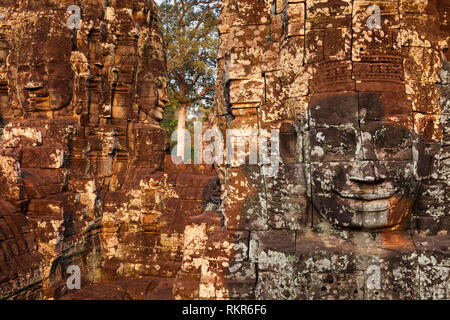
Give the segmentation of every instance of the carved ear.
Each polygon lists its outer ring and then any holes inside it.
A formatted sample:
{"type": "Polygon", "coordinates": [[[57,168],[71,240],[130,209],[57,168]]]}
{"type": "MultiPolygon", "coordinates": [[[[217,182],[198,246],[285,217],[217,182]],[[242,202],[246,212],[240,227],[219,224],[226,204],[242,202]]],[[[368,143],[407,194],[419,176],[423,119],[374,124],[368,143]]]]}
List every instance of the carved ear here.
{"type": "Polygon", "coordinates": [[[280,129],[280,153],[282,160],[283,158],[283,163],[292,163],[296,161],[297,155],[297,131],[295,126],[290,123],[283,123],[280,129]]]}

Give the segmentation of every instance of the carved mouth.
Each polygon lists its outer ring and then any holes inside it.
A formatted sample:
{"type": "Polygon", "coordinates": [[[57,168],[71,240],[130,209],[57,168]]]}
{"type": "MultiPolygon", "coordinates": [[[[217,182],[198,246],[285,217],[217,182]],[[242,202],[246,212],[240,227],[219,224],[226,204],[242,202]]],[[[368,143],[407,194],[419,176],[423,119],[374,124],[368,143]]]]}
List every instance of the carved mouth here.
{"type": "Polygon", "coordinates": [[[164,112],[165,112],[163,107],[159,106],[155,108],[157,109],[156,110],[162,114],[164,114],[164,112]]]}
{"type": "Polygon", "coordinates": [[[392,191],[387,191],[375,193],[361,193],[357,194],[353,193],[351,194],[344,192],[336,192],[339,198],[345,201],[351,209],[357,212],[362,213],[374,213],[378,212],[381,213],[387,211],[404,197],[397,189],[392,191]]]}
{"type": "Polygon", "coordinates": [[[340,197],[346,199],[365,201],[379,200],[383,200],[388,199],[394,196],[398,193],[398,190],[381,190],[377,192],[368,193],[366,192],[352,192],[354,193],[342,191],[344,192],[342,192],[337,190],[332,190],[340,197]]]}
{"type": "Polygon", "coordinates": [[[47,96],[39,97],[29,97],[28,99],[31,105],[39,105],[45,103],[47,103],[49,99],[48,94],[47,96]]]}
{"type": "Polygon", "coordinates": [[[361,213],[372,212],[383,212],[388,211],[391,206],[391,201],[388,199],[383,199],[383,200],[361,201],[360,202],[355,204],[351,204],[350,207],[354,210],[361,213]]]}
{"type": "Polygon", "coordinates": [[[30,97],[29,100],[35,102],[41,102],[46,101],[48,100],[48,96],[44,97],[30,97]]]}
{"type": "Polygon", "coordinates": [[[34,93],[28,93],[27,96],[30,101],[44,101],[48,99],[49,97],[49,93],[47,92],[36,92],[34,93]]]}
{"type": "Polygon", "coordinates": [[[166,107],[166,103],[162,100],[158,100],[157,107],[162,108],[160,109],[164,109],[166,107]]]}

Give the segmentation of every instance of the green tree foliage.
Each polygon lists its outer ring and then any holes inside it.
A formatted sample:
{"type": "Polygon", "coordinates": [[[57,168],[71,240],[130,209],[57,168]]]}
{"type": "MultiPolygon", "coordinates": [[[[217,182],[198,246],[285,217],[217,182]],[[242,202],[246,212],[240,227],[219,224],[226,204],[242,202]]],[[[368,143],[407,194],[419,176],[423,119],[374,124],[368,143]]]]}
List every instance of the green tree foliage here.
{"type": "Polygon", "coordinates": [[[162,127],[170,132],[172,132],[176,129],[177,125],[177,105],[174,104],[173,101],[169,101],[166,106],[165,108],[164,117],[162,121],[161,122],[161,127],[162,127]]]}
{"type": "MultiPolygon", "coordinates": [[[[168,86],[168,93],[169,101],[162,126],[171,133],[177,128],[186,128],[186,110],[189,109],[190,113],[202,118],[206,115],[213,102],[216,71],[216,60],[219,42],[217,26],[220,10],[221,2],[216,0],[163,0],[160,5],[161,29],[164,35],[167,46],[167,58],[169,79],[168,86]],[[178,115],[178,120],[171,118],[178,115]],[[175,107],[177,112],[173,112],[175,107]]],[[[188,130],[191,127],[188,121],[188,130]]]]}

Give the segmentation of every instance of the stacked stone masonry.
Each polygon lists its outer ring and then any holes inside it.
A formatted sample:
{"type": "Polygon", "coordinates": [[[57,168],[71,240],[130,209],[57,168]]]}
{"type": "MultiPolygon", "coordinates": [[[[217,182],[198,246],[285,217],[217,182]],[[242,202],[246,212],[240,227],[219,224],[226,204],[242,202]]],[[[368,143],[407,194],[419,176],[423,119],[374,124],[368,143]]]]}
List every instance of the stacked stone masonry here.
{"type": "Polygon", "coordinates": [[[75,295],[67,285],[69,266],[80,267],[82,292],[76,291],[80,298],[170,298],[172,284],[181,266],[184,230],[188,220],[204,213],[208,203],[211,209],[219,200],[216,174],[211,166],[175,167],[168,153],[168,134],[159,127],[167,100],[166,85],[167,78],[165,43],[158,27],[159,19],[157,7],[153,1],[31,1],[5,1],[0,4],[0,93],[1,130],[0,177],[1,181],[0,250],[0,297],[8,299],[53,299],[75,295]],[[67,27],[71,14],[67,9],[71,4],[80,7],[82,14],[79,29],[67,27]]]}
{"type": "Polygon", "coordinates": [[[0,298],[10,299],[449,299],[450,290],[450,216],[449,55],[448,50],[450,1],[437,0],[360,1],[356,0],[223,0],[219,26],[220,43],[215,104],[204,129],[218,127],[226,138],[227,129],[269,131],[279,129],[281,162],[275,174],[265,174],[263,164],[253,164],[175,165],[168,153],[168,135],[160,126],[166,101],[166,56],[155,3],[143,0],[47,0],[3,0],[0,9],[0,93],[1,136],[0,169],[0,298]],[[68,290],[66,269],[73,264],[81,267],[82,290],[68,290]],[[82,7],[81,29],[72,30],[66,27],[68,5],[82,7]],[[366,22],[375,13],[367,10],[373,4],[380,8],[381,28],[370,29],[366,22]]]}
{"type": "Polygon", "coordinates": [[[180,282],[175,284],[179,298],[223,299],[449,299],[450,285],[449,235],[450,223],[448,199],[450,188],[448,157],[448,39],[448,1],[281,0],[277,1],[233,0],[223,2],[219,26],[220,40],[216,100],[209,127],[219,127],[225,136],[228,129],[279,130],[281,163],[276,175],[264,175],[260,165],[249,165],[250,149],[245,149],[246,164],[217,165],[221,186],[221,213],[224,217],[224,234],[218,238],[219,225],[205,221],[187,229],[185,237],[191,236],[193,240],[188,245],[191,252],[185,251],[180,282]],[[379,6],[380,28],[369,28],[367,22],[377,11],[367,9],[373,5],[379,6]]]}

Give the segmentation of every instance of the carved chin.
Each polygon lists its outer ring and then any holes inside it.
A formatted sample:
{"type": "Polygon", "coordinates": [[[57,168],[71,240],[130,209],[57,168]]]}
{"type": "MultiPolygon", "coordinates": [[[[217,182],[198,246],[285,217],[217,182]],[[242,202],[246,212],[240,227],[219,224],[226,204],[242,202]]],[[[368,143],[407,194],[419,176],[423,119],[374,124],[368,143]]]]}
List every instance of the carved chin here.
{"type": "Polygon", "coordinates": [[[366,204],[366,210],[361,212],[361,224],[363,229],[370,230],[376,229],[397,228],[407,223],[410,217],[413,203],[413,200],[405,197],[398,198],[394,196],[383,201],[385,202],[382,206],[387,208],[377,208],[379,204],[374,204],[373,208],[371,208],[371,204],[366,204]]]}
{"type": "Polygon", "coordinates": [[[50,101],[49,97],[39,97],[35,98],[28,98],[27,101],[28,106],[30,110],[32,110],[45,111],[50,110],[50,101]]]}
{"type": "Polygon", "coordinates": [[[158,121],[162,121],[163,119],[164,114],[164,110],[162,108],[156,107],[157,108],[153,109],[152,114],[152,118],[153,118],[158,121]]]}
{"type": "Polygon", "coordinates": [[[367,199],[353,200],[355,199],[343,199],[350,210],[349,211],[354,213],[352,219],[352,225],[367,229],[377,229],[389,227],[392,222],[389,218],[391,216],[390,212],[394,207],[395,203],[401,199],[393,195],[383,198],[381,194],[380,198],[375,195],[368,195],[367,199]],[[376,196],[372,198],[369,196],[376,196]]]}

